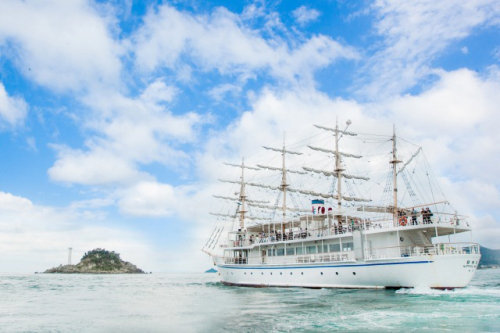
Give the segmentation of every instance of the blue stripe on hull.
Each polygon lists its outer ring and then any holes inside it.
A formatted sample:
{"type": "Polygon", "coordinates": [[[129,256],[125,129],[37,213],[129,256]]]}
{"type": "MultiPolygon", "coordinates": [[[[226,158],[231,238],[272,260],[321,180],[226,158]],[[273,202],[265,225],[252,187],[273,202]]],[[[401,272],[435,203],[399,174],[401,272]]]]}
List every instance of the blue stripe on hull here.
{"type": "Polygon", "coordinates": [[[296,269],[301,268],[299,269],[308,268],[322,268],[345,267],[352,267],[375,266],[395,265],[412,264],[420,264],[433,263],[433,261],[414,261],[410,262],[401,262],[383,263],[363,264],[359,264],[327,265],[305,266],[285,266],[265,267],[233,266],[218,266],[222,268],[239,269],[296,269]]]}

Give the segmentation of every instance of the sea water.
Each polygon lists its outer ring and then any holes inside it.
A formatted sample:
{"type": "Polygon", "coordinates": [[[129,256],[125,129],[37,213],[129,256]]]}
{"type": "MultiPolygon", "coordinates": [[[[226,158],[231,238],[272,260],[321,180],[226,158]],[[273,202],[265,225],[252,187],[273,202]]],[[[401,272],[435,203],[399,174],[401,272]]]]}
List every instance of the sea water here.
{"type": "Polygon", "coordinates": [[[0,332],[290,332],[327,332],[339,330],[364,331],[398,331],[489,332],[500,332],[500,269],[478,270],[473,280],[467,288],[453,291],[443,291],[427,289],[367,290],[227,287],[218,282],[216,274],[89,275],[63,275],[41,274],[26,275],[0,274],[0,332]]]}

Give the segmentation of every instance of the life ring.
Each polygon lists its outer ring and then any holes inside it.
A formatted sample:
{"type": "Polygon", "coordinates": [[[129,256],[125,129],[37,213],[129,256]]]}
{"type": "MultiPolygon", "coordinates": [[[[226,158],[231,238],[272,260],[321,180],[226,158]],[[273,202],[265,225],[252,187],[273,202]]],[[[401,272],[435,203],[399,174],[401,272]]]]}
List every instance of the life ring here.
{"type": "Polygon", "coordinates": [[[401,218],[400,216],[399,223],[402,226],[406,226],[407,224],[407,218],[406,216],[402,216],[401,218]]]}

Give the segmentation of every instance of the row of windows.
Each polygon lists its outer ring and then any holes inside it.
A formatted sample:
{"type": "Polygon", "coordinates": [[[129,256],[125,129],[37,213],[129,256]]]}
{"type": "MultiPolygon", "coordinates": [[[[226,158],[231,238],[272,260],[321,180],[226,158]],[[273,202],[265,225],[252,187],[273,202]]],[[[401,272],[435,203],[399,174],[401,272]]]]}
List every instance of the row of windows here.
{"type": "MultiPolygon", "coordinates": [[[[324,273],[322,272],[320,272],[320,275],[324,275],[324,273]]],[[[283,275],[283,272],[280,272],[279,275],[283,275]]],[[[293,272],[289,272],[290,275],[293,275],[293,272]]],[[[356,275],[356,272],[352,272],[353,275],[356,275]]],[[[269,275],[273,275],[273,271],[272,273],[271,271],[269,275]]],[[[339,272],[334,273],[337,275],[339,275],[339,272]]],[[[247,272],[244,272],[244,275],[247,275],[247,272]]],[[[253,272],[250,272],[250,275],[253,275],[253,272]]],[[[261,275],[264,275],[264,272],[261,272],[261,275]]],[[[301,275],[304,275],[304,272],[301,272],[301,275]]],[[[226,275],[230,274],[228,273],[230,272],[226,272],[226,275]]],[[[233,272],[229,273],[232,275],[233,275],[233,272]]]]}
{"type": "MultiPolygon", "coordinates": [[[[313,254],[333,252],[340,252],[341,250],[340,244],[331,244],[327,245],[320,245],[316,246],[316,245],[311,246],[299,247],[286,247],[286,255],[289,256],[294,255],[313,254]]],[[[267,256],[285,256],[285,248],[279,248],[277,249],[267,249],[267,256]]],[[[342,243],[342,251],[349,251],[353,250],[353,242],[342,243]]]]}

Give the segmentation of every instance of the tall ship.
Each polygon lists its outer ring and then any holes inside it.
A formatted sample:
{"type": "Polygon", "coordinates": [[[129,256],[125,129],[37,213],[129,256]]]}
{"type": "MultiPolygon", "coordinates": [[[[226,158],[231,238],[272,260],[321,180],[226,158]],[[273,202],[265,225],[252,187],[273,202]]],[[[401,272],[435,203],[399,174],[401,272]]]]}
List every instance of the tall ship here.
{"type": "Polygon", "coordinates": [[[316,124],[317,135],[287,146],[284,139],[282,147],[263,147],[268,156],[254,159],[256,163],[224,163],[239,173],[232,179],[222,179],[232,195],[220,194],[214,195],[221,204],[219,210],[212,212],[216,219],[216,224],[202,251],[208,253],[217,267],[220,280],[225,285],[264,287],[347,288],[401,288],[424,287],[442,289],[462,288],[467,286],[476,271],[480,258],[480,246],[472,241],[472,233],[466,216],[460,215],[446,199],[421,148],[414,145],[397,136],[394,127],[390,135],[349,132],[350,121],[341,129],[337,122],[334,128],[316,124]]]}

